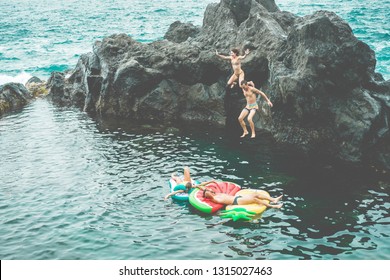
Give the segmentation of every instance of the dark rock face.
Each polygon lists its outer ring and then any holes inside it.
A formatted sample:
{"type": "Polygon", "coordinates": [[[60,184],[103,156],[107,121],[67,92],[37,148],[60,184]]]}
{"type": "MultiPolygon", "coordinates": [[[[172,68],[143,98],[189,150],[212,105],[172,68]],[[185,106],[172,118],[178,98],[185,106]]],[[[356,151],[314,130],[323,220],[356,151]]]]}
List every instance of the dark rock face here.
{"type": "Polygon", "coordinates": [[[238,47],[242,50],[248,48],[251,52],[242,65],[247,80],[253,80],[270,98],[275,105],[271,110],[261,99],[259,115],[255,124],[257,129],[268,131],[279,142],[291,144],[310,154],[330,156],[351,163],[369,163],[390,170],[390,134],[389,129],[390,107],[390,81],[384,81],[380,74],[375,73],[376,55],[367,45],[356,38],[348,24],[334,13],[322,11],[301,18],[287,12],[280,11],[273,0],[223,0],[217,4],[210,4],[205,12],[202,28],[196,28],[191,25],[177,22],[171,25],[164,40],[148,44],[142,44],[123,34],[116,34],[95,43],[92,53],[81,56],[76,68],[67,76],[63,73],[53,73],[49,83],[51,99],[60,104],[75,105],[85,110],[107,115],[116,115],[136,120],[181,121],[194,121],[223,126],[236,121],[239,113],[246,104],[239,89],[225,90],[226,80],[231,74],[231,64],[215,56],[215,49],[226,54],[232,47],[238,47]]]}
{"type": "Polygon", "coordinates": [[[23,108],[32,98],[31,94],[22,84],[14,83],[9,83],[4,85],[0,86],[0,117],[6,113],[23,108]]]}
{"type": "Polygon", "coordinates": [[[190,23],[182,23],[179,21],[175,21],[177,22],[172,23],[164,37],[166,39],[173,42],[180,43],[185,41],[190,37],[194,37],[199,33],[200,29],[200,28],[197,27],[190,23]]]}

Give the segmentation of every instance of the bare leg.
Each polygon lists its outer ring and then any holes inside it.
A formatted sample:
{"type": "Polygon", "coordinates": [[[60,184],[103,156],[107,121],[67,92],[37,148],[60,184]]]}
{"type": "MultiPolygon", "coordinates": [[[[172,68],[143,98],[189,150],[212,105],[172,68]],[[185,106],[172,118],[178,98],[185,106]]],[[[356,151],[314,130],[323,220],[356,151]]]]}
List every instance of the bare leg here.
{"type": "Polygon", "coordinates": [[[283,195],[279,195],[281,196],[275,198],[273,202],[272,200],[272,202],[276,203],[280,201],[282,199],[283,195]]]}
{"type": "Polygon", "coordinates": [[[244,70],[243,72],[242,70],[239,76],[239,86],[241,86],[241,83],[245,78],[244,70]]]}
{"type": "Polygon", "coordinates": [[[267,202],[269,201],[266,201],[255,198],[254,200],[260,205],[265,205],[266,207],[279,209],[280,208],[284,205],[282,204],[271,204],[267,202]]]}
{"type": "Polygon", "coordinates": [[[171,178],[178,184],[180,184],[182,182],[181,178],[175,175],[176,172],[175,172],[171,174],[171,178]]]}
{"type": "Polygon", "coordinates": [[[190,182],[191,182],[190,170],[189,167],[185,166],[187,167],[184,167],[184,173],[183,171],[184,175],[184,180],[190,182]]]}
{"type": "Polygon", "coordinates": [[[238,118],[238,120],[243,130],[243,134],[242,134],[241,138],[245,137],[248,133],[248,131],[246,127],[244,119],[247,115],[248,114],[248,110],[244,109],[243,109],[238,118]]]}
{"type": "Polygon", "coordinates": [[[282,208],[283,204],[273,204],[275,205],[269,204],[267,207],[278,209],[282,208]]]}
{"type": "Polygon", "coordinates": [[[232,88],[234,86],[234,82],[237,80],[237,76],[234,74],[233,74],[228,81],[228,86],[230,86],[232,88]]]}
{"type": "Polygon", "coordinates": [[[259,193],[260,194],[256,194],[256,198],[262,200],[268,200],[274,203],[276,203],[280,201],[283,196],[283,195],[280,196],[275,198],[259,193]]]}
{"type": "Polygon", "coordinates": [[[256,112],[256,110],[250,110],[249,117],[248,115],[248,120],[252,133],[251,138],[255,138],[256,135],[254,134],[256,133],[255,130],[253,119],[253,117],[256,112]]]}

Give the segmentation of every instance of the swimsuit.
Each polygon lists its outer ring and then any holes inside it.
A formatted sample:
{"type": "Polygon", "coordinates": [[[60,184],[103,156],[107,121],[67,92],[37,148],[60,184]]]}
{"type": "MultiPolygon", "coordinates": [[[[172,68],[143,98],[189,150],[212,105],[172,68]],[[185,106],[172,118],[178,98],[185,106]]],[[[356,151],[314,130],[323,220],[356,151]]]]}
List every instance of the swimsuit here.
{"type": "Polygon", "coordinates": [[[246,107],[248,107],[248,109],[257,109],[258,105],[255,101],[255,103],[249,104],[248,103],[246,107]]]}
{"type": "Polygon", "coordinates": [[[255,101],[255,103],[249,104],[248,103],[244,109],[245,110],[247,110],[249,112],[253,110],[257,110],[258,109],[258,105],[255,101]]]}
{"type": "Polygon", "coordinates": [[[236,196],[233,201],[233,204],[231,205],[238,205],[238,199],[242,197],[243,196],[236,196]]]}
{"type": "Polygon", "coordinates": [[[236,74],[235,72],[234,74],[238,79],[242,73],[243,75],[243,70],[241,70],[240,73],[236,74]]]}

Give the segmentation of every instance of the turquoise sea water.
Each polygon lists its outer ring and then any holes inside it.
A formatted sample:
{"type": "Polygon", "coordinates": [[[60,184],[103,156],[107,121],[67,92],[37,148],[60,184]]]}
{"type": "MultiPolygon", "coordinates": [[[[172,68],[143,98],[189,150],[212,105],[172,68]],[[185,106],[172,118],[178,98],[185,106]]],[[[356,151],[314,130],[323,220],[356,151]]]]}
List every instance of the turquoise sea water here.
{"type": "Polygon", "coordinates": [[[115,33],[125,33],[142,42],[150,42],[158,39],[162,39],[170,24],[177,20],[185,22],[190,22],[196,25],[201,25],[204,11],[208,3],[215,2],[211,0],[154,0],[150,1],[138,0],[69,0],[65,1],[41,0],[18,0],[10,1],[0,0],[0,85],[11,80],[13,76],[18,80],[25,80],[32,75],[47,78],[52,71],[61,71],[74,67],[80,55],[92,50],[92,45],[94,41],[115,33]]]}
{"type": "MultiPolygon", "coordinates": [[[[154,0],[150,1],[136,0],[72,0],[64,1],[42,0],[16,0],[10,1],[0,0],[0,84],[12,81],[24,82],[33,75],[46,79],[52,71],[73,68],[81,54],[91,51],[93,42],[114,33],[127,33],[142,42],[150,42],[162,38],[171,23],[177,20],[188,22],[198,25],[202,24],[204,10],[208,4],[218,0],[154,0]]],[[[308,0],[293,1],[287,0],[275,0],[281,9],[292,12],[301,16],[310,14],[317,10],[324,9],[336,12],[350,24],[358,38],[370,45],[376,52],[378,61],[377,66],[377,72],[381,73],[386,79],[390,79],[390,32],[389,17],[390,1],[362,0],[324,0],[320,1],[308,0]]]]}
{"type": "Polygon", "coordinates": [[[204,129],[167,129],[156,127],[136,127],[127,121],[94,119],[76,109],[57,108],[45,100],[40,99],[27,106],[23,111],[0,119],[0,168],[1,172],[0,199],[0,259],[390,259],[389,215],[390,201],[390,183],[365,177],[360,174],[347,174],[331,171],[321,176],[309,169],[299,170],[300,161],[282,151],[260,133],[255,141],[244,141],[224,130],[209,131],[204,129]],[[188,205],[162,199],[169,192],[168,179],[173,171],[181,172],[184,164],[190,166],[195,179],[202,181],[214,178],[235,182],[241,186],[267,190],[273,196],[284,194],[282,210],[269,209],[263,214],[263,218],[255,223],[229,223],[217,216],[201,215],[188,205]]]}
{"type": "MultiPolygon", "coordinates": [[[[255,141],[242,141],[227,131],[190,128],[168,129],[160,127],[138,126],[123,120],[93,118],[75,109],[57,107],[40,98],[20,111],[0,118],[0,259],[390,259],[390,182],[380,179],[328,169],[319,174],[302,168],[300,160],[277,147],[269,138],[260,135],[255,141]],[[189,165],[196,179],[203,180],[214,178],[233,181],[243,186],[264,189],[274,196],[284,194],[283,210],[266,210],[262,219],[254,223],[236,223],[226,222],[218,217],[201,215],[187,205],[162,200],[168,190],[168,178],[173,171],[181,172],[183,165],[189,165]]],[[[161,38],[173,21],[179,20],[201,25],[204,8],[212,1],[200,0],[132,1],[128,0],[96,1],[0,0],[0,83],[9,79],[24,80],[33,75],[45,78],[50,72],[74,67],[80,54],[90,51],[93,41],[113,33],[125,32],[146,43],[161,38]]],[[[389,28],[386,17],[390,1],[320,1],[279,1],[280,8],[302,15],[321,9],[333,10],[348,20],[357,34],[375,49],[380,60],[377,68],[389,77],[389,28]]]]}

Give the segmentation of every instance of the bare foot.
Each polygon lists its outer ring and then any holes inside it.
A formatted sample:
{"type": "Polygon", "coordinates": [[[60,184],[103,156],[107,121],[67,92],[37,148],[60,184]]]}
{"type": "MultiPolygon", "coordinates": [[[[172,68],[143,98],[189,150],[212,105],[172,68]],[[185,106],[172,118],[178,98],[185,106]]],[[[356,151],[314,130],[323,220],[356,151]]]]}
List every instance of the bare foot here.
{"type": "Polygon", "coordinates": [[[171,175],[171,179],[175,181],[177,184],[178,182],[178,177],[176,176],[176,172],[173,172],[171,175]]]}
{"type": "Polygon", "coordinates": [[[256,136],[257,135],[253,134],[252,133],[251,138],[255,138],[256,136]]]}
{"type": "Polygon", "coordinates": [[[236,82],[233,82],[230,87],[231,88],[233,88],[236,84],[236,82]]]}
{"type": "Polygon", "coordinates": [[[278,204],[276,205],[272,205],[271,208],[279,209],[284,205],[282,204],[278,204]]]}
{"type": "Polygon", "coordinates": [[[247,134],[248,136],[248,132],[247,131],[243,133],[240,137],[240,138],[244,138],[247,134]]]}
{"type": "Polygon", "coordinates": [[[273,202],[277,203],[279,201],[282,199],[283,195],[280,196],[275,198],[273,202]]]}

